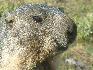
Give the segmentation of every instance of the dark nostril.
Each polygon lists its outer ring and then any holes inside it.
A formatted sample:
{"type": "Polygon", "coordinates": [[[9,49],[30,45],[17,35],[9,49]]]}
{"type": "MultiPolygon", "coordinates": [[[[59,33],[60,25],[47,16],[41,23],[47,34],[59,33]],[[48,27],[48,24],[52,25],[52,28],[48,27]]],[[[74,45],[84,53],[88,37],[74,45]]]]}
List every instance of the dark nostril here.
{"type": "Polygon", "coordinates": [[[32,16],[33,20],[38,23],[43,21],[43,19],[39,16],[32,16]]]}

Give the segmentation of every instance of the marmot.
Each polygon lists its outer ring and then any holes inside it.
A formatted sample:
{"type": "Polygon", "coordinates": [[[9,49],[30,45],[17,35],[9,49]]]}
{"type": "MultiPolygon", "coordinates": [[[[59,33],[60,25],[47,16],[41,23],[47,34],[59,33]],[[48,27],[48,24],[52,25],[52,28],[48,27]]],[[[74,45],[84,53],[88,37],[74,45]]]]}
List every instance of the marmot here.
{"type": "Polygon", "coordinates": [[[34,70],[35,67],[39,64],[46,60],[46,59],[56,55],[58,52],[62,50],[63,52],[66,48],[67,50],[68,45],[74,41],[76,37],[77,29],[76,25],[71,19],[58,9],[57,8],[46,6],[48,5],[37,4],[31,5],[33,4],[28,4],[20,7],[14,11],[10,13],[9,13],[0,21],[3,25],[2,30],[0,34],[1,35],[3,34],[4,37],[0,36],[3,38],[2,41],[2,47],[0,63],[0,70],[34,70]]]}

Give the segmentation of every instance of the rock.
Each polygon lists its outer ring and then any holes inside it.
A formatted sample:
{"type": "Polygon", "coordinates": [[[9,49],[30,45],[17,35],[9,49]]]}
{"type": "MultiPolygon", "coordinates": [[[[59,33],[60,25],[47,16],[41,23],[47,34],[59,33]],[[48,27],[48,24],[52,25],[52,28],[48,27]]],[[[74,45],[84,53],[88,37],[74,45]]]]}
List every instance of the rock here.
{"type": "Polygon", "coordinates": [[[65,58],[65,63],[69,65],[73,65],[75,68],[75,70],[89,70],[89,69],[86,64],[82,61],[78,60],[76,60],[73,58],[67,58],[66,60],[65,58]]]}

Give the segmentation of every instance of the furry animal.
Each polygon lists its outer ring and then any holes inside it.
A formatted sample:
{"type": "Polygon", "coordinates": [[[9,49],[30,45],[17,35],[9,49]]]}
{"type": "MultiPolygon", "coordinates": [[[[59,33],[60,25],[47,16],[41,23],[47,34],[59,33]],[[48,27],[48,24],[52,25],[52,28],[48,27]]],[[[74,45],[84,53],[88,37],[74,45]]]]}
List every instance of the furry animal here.
{"type": "Polygon", "coordinates": [[[52,57],[59,53],[61,51],[63,51],[67,49],[69,44],[71,43],[75,40],[77,31],[77,28],[75,24],[71,19],[58,9],[57,8],[46,6],[48,5],[37,4],[31,5],[33,4],[28,4],[20,7],[14,11],[10,13],[9,13],[3,18],[2,16],[1,21],[1,22],[3,25],[3,26],[0,33],[0,38],[2,46],[1,56],[0,63],[0,70],[34,70],[36,67],[47,59],[52,57]]]}

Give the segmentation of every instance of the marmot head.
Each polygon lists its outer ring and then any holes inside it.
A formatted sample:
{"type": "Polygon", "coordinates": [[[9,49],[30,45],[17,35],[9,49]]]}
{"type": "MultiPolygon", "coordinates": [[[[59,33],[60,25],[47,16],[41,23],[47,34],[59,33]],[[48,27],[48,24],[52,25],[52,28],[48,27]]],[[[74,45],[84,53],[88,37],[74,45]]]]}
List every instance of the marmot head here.
{"type": "Polygon", "coordinates": [[[27,49],[25,51],[29,56],[30,58],[34,58],[34,56],[35,56],[36,59],[32,61],[34,61],[39,62],[53,55],[55,55],[60,50],[64,51],[63,50],[67,49],[68,45],[74,41],[76,37],[77,29],[75,24],[71,19],[58,9],[53,7],[50,7],[45,5],[41,5],[35,4],[36,5],[29,4],[27,5],[25,5],[20,7],[6,17],[6,20],[5,20],[7,24],[6,25],[7,35],[8,39],[7,42],[10,43],[10,46],[14,46],[15,48],[17,47],[22,48],[20,47],[25,48],[27,49]],[[34,54],[33,57],[30,57],[30,56],[33,56],[29,53],[34,54]]]}

